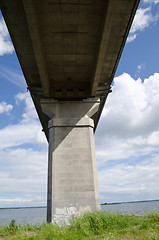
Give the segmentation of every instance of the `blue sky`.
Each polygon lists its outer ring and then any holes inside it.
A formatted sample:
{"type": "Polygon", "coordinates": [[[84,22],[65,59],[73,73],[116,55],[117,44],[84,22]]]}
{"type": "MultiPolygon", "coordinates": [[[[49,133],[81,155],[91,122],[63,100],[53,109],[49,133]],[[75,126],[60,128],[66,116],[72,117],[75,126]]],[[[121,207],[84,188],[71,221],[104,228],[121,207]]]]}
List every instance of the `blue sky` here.
{"type": "MultiPolygon", "coordinates": [[[[159,199],[159,93],[159,63],[158,59],[159,53],[159,0],[145,0],[141,1],[137,12],[125,47],[115,76],[112,89],[113,91],[109,96],[105,106],[95,135],[99,182],[101,202],[112,202],[142,200],[159,199]]],[[[28,92],[26,84],[13,47],[1,14],[0,15],[0,207],[27,206],[46,206],[47,164],[47,143],[28,92]]]]}

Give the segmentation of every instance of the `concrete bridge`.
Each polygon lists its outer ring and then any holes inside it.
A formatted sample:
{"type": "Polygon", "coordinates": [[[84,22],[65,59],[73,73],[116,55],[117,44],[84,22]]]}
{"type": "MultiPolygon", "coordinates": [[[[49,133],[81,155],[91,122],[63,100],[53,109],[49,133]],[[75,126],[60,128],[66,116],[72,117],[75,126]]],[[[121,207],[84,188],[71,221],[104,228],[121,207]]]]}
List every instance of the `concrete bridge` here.
{"type": "Polygon", "coordinates": [[[100,205],[95,154],[94,137],[94,132],[96,128],[104,105],[108,95],[111,91],[111,84],[123,50],[136,10],[138,6],[139,0],[0,0],[0,6],[11,37],[23,72],[32,98],[49,144],[48,179],[47,222],[63,220],[67,220],[68,217],[87,211],[94,211],[100,209],[100,205]]]}

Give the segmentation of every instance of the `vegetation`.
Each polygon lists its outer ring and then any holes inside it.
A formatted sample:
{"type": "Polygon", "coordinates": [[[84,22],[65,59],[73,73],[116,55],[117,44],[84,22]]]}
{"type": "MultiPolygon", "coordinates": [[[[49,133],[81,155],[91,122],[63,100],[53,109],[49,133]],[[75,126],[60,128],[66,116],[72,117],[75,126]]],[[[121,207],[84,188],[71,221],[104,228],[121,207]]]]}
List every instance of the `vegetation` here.
{"type": "Polygon", "coordinates": [[[147,214],[140,217],[138,216],[132,216],[113,213],[98,212],[94,213],[88,213],[80,217],[70,220],[70,225],[62,225],[61,227],[56,224],[48,224],[44,223],[40,225],[33,226],[28,224],[24,225],[17,225],[14,218],[9,225],[5,226],[0,226],[0,240],[4,239],[11,240],[18,240],[20,239],[27,240],[78,240],[82,239],[89,240],[102,240],[100,239],[118,240],[122,239],[123,240],[133,239],[148,240],[146,239],[155,240],[159,240],[159,213],[155,212],[151,212],[147,214]]]}

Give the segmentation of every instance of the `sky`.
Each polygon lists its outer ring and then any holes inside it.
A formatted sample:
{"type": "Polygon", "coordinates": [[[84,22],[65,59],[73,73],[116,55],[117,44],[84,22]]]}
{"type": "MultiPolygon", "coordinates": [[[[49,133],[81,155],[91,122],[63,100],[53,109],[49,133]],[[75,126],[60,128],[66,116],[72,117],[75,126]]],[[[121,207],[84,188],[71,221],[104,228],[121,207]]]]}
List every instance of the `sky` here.
{"type": "MultiPolygon", "coordinates": [[[[112,93],[109,94],[100,119],[95,136],[96,148],[96,153],[101,203],[130,201],[149,200],[159,199],[159,93],[159,62],[158,58],[159,54],[159,0],[142,0],[137,11],[120,61],[112,85],[112,93]]],[[[31,99],[17,58],[1,13],[0,14],[0,208],[7,207],[46,206],[48,145],[43,132],[31,99]]]]}

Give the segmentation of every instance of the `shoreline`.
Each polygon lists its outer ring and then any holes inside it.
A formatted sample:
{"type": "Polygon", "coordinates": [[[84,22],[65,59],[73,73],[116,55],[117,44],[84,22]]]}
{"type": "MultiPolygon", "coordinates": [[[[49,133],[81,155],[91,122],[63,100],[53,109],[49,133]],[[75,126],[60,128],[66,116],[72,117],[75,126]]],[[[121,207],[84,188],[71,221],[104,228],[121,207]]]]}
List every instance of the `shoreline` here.
{"type": "Polygon", "coordinates": [[[1,208],[0,206],[0,210],[1,210],[5,209],[3,210],[12,209],[26,209],[30,208],[28,209],[33,208],[47,208],[47,206],[34,206],[36,207],[31,206],[29,207],[7,207],[1,208]]]}
{"type": "MultiPolygon", "coordinates": [[[[155,199],[157,200],[143,200],[135,201],[121,202],[117,202],[107,203],[106,202],[104,203],[99,204],[102,206],[103,205],[115,205],[129,203],[139,203],[150,202],[154,202],[159,201],[159,199],[155,199]]],[[[22,207],[18,206],[20,207],[0,207],[0,210],[19,209],[23,209],[38,208],[47,208],[47,206],[32,206],[22,207]]]]}
{"type": "Polygon", "coordinates": [[[142,202],[140,203],[149,202],[154,202],[159,201],[159,199],[155,199],[157,200],[144,200],[134,201],[122,202],[108,203],[101,203],[101,205],[114,205],[128,203],[138,203],[142,202]]]}

